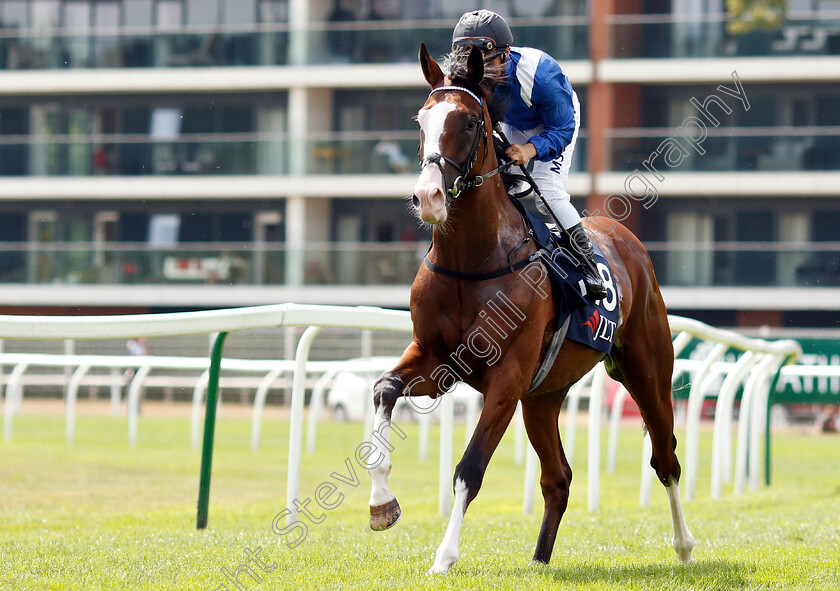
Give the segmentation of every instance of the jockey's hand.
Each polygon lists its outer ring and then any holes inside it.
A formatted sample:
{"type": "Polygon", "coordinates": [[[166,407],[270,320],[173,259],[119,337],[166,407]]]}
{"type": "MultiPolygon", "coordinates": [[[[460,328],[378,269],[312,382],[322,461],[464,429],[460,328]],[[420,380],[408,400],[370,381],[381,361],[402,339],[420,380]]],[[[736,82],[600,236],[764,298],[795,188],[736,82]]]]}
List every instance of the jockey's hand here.
{"type": "Polygon", "coordinates": [[[536,157],[537,153],[536,149],[533,144],[529,143],[525,144],[513,144],[506,150],[506,154],[513,164],[519,166],[527,164],[532,158],[536,157]]]}

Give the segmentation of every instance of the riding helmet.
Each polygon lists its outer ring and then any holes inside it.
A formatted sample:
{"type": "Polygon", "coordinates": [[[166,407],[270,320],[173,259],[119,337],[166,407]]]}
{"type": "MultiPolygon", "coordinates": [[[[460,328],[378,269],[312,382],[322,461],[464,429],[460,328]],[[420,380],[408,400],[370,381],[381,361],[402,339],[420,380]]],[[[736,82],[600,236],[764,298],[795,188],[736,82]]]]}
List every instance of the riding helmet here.
{"type": "Polygon", "coordinates": [[[480,48],[484,53],[485,60],[490,60],[505,53],[507,49],[513,42],[513,36],[507,23],[501,16],[489,10],[484,9],[465,13],[460,18],[453,31],[452,50],[455,51],[461,48],[473,46],[480,48]]]}

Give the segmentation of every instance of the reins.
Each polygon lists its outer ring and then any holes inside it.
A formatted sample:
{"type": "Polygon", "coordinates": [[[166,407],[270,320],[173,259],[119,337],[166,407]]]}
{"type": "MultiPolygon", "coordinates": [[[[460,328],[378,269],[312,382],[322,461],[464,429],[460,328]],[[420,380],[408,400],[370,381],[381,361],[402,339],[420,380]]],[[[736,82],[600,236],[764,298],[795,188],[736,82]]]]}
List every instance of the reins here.
{"type": "MultiPolygon", "coordinates": [[[[481,137],[484,136],[485,158],[489,151],[490,142],[485,125],[484,103],[480,97],[465,87],[448,85],[432,89],[429,96],[437,92],[448,91],[461,91],[472,97],[481,107],[481,115],[479,123],[480,130],[476,131],[470,154],[464,163],[460,164],[439,153],[429,155],[421,163],[421,169],[429,164],[435,164],[440,170],[446,187],[446,178],[443,162],[450,164],[460,172],[450,188],[446,189],[447,199],[447,206],[464,192],[482,186],[485,181],[511,166],[512,162],[506,162],[486,173],[464,180],[462,179],[476,164],[481,137]]],[[[508,254],[508,265],[500,269],[484,273],[473,274],[445,268],[434,263],[429,259],[428,254],[424,257],[424,265],[432,272],[457,279],[479,281],[497,278],[520,270],[535,260],[536,255],[528,256],[514,264],[511,259],[515,252],[530,241],[534,234],[524,213],[520,210],[529,232],[508,254]]]]}

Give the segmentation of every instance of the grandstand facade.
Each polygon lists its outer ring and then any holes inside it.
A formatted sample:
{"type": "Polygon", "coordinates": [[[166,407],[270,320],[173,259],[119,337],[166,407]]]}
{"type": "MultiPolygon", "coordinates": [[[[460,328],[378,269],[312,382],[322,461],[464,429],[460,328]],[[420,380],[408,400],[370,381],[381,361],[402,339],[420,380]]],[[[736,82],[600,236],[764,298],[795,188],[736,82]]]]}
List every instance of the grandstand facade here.
{"type": "Polygon", "coordinates": [[[840,2],[789,1],[787,19],[777,28],[730,33],[723,0],[603,0],[509,0],[505,2],[377,0],[3,0],[0,5],[0,306],[3,314],[173,310],[288,302],[408,307],[409,286],[429,238],[406,211],[405,200],[416,178],[418,131],[412,118],[428,93],[415,56],[422,40],[435,56],[447,52],[452,25],[463,11],[486,6],[508,17],[518,43],[543,48],[557,59],[582,98],[583,122],[569,187],[579,209],[607,214],[630,226],[650,250],[670,311],[725,326],[838,326],[840,317],[840,2]]]}

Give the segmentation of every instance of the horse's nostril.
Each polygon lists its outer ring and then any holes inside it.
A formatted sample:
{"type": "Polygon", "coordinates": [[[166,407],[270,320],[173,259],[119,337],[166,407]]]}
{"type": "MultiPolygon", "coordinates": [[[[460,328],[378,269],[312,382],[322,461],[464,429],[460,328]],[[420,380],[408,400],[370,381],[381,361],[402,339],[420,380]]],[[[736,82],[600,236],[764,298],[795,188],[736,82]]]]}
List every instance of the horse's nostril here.
{"type": "Polygon", "coordinates": [[[420,202],[419,198],[415,195],[412,195],[412,203],[415,208],[419,208],[420,206],[420,202]]]}

